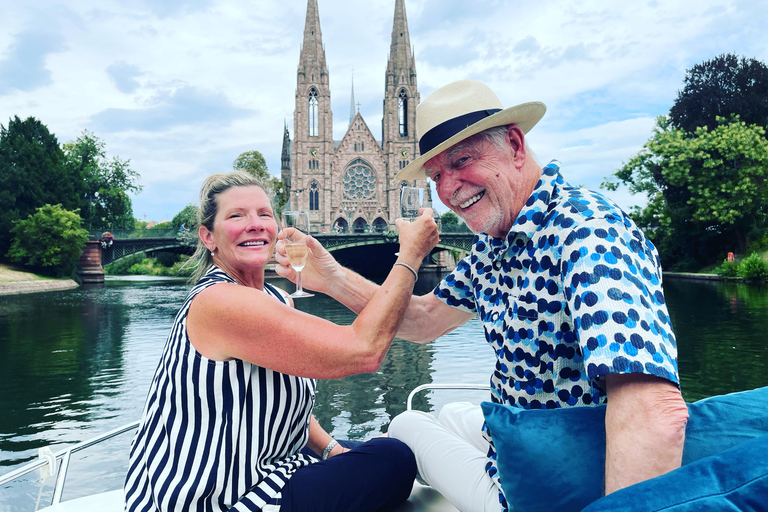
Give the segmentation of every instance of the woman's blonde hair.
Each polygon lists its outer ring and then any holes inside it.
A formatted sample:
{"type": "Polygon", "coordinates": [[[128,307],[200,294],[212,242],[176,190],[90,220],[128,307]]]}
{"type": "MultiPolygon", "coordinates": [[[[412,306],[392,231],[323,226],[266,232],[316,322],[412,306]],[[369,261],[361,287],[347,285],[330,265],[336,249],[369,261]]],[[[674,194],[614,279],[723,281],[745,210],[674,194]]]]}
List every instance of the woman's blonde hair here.
{"type": "MultiPolygon", "coordinates": [[[[217,199],[220,194],[234,187],[241,187],[256,186],[264,190],[271,203],[272,187],[267,181],[243,171],[235,171],[225,174],[215,174],[208,177],[204,182],[200,191],[200,206],[198,212],[199,224],[206,227],[212,233],[215,218],[218,211],[217,199]]],[[[194,284],[204,275],[213,263],[213,257],[198,236],[196,250],[192,257],[186,263],[192,267],[193,271],[189,281],[194,284]]]]}

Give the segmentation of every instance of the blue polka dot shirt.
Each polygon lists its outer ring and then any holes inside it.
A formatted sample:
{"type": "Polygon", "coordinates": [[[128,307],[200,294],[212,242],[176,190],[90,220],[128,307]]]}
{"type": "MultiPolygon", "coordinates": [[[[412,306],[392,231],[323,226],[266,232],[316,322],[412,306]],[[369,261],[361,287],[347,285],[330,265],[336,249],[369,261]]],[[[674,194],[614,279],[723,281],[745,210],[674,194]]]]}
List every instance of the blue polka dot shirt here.
{"type": "MultiPolygon", "coordinates": [[[[657,376],[678,383],[676,344],[662,290],[661,270],[656,249],[629,217],[613,203],[598,193],[569,185],[560,174],[560,162],[554,161],[545,167],[538,183],[504,240],[482,233],[475,236],[471,253],[434,290],[435,295],[447,304],[477,315],[482,322],[486,339],[496,353],[496,364],[491,380],[491,399],[496,402],[532,409],[598,405],[606,400],[602,377],[609,373],[642,373],[657,376]]],[[[489,472],[496,479],[495,454],[491,441],[489,472]]]]}

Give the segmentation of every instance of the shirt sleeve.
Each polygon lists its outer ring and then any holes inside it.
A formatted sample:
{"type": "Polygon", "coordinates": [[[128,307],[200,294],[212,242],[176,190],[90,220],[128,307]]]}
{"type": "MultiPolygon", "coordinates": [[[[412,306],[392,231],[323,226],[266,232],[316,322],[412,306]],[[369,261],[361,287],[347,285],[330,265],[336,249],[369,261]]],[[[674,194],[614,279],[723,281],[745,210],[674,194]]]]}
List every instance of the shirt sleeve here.
{"type": "Polygon", "coordinates": [[[467,256],[459,262],[453,272],[446,276],[436,287],[433,292],[439,299],[448,305],[459,309],[466,312],[476,314],[477,310],[472,287],[472,280],[470,260],[471,256],[467,256]]]}
{"type": "Polygon", "coordinates": [[[662,288],[661,269],[655,247],[627,216],[613,213],[603,218],[590,219],[571,230],[563,242],[562,273],[566,302],[571,311],[576,336],[583,355],[588,377],[595,381],[607,374],[643,373],[660,377],[679,384],[676,343],[669,317],[662,288]]]}

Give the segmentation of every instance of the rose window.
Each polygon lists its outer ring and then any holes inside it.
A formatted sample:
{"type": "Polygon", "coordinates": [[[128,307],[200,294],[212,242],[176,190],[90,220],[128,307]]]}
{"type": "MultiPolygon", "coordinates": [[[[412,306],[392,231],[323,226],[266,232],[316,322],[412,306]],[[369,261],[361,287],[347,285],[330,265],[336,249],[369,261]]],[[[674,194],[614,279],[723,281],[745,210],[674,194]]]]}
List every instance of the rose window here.
{"type": "Polygon", "coordinates": [[[356,162],[348,168],[343,177],[343,185],[345,194],[349,197],[355,199],[361,199],[370,198],[373,194],[375,190],[375,179],[373,173],[369,167],[359,162],[356,162]]]}

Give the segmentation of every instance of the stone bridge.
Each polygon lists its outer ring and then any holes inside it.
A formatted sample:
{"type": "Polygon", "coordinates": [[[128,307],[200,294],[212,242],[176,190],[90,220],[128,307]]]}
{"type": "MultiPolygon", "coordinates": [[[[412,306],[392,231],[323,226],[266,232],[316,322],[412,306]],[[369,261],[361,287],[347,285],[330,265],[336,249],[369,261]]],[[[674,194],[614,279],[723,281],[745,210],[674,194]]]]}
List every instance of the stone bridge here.
{"type": "MultiPolygon", "coordinates": [[[[398,237],[396,232],[387,231],[378,233],[312,234],[315,238],[345,266],[358,267],[365,262],[371,265],[391,265],[395,260],[394,254],[398,249],[398,237]]],[[[191,237],[189,233],[180,233],[175,230],[145,230],[141,231],[113,231],[114,241],[102,250],[102,265],[107,265],[134,254],[141,252],[166,251],[190,254],[194,251],[195,237],[191,237]]],[[[440,241],[433,253],[445,250],[468,253],[474,236],[471,232],[441,232],[440,241]]],[[[101,236],[100,231],[96,236],[101,236]]]]}

